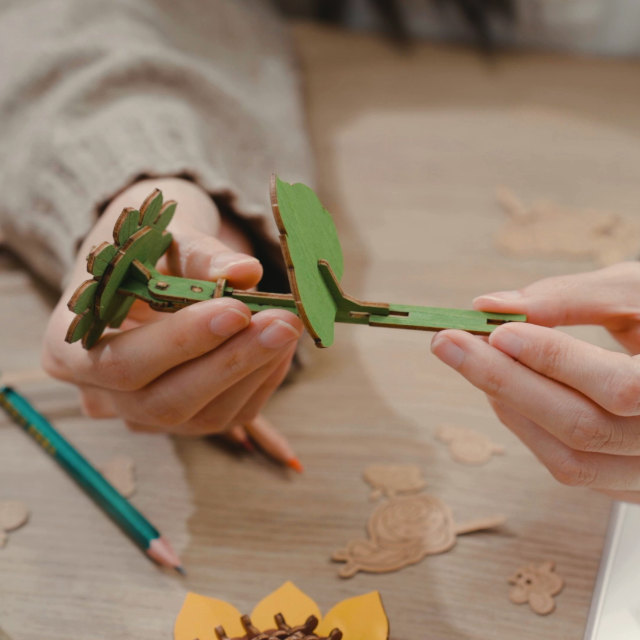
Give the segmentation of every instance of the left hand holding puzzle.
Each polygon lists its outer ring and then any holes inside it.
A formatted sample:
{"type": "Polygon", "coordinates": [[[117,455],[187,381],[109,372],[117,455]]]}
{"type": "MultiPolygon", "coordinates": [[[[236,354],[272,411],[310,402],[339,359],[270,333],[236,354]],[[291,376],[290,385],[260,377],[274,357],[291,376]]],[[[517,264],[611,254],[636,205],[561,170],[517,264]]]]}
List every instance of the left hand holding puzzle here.
{"type": "Polygon", "coordinates": [[[525,316],[474,311],[435,308],[360,301],[344,293],[340,284],[344,268],[342,251],[333,220],[312,190],[301,184],[290,185],[273,176],[271,183],[271,203],[280,234],[281,245],[293,294],[280,294],[240,291],[228,286],[225,278],[216,281],[198,280],[164,275],[156,270],[156,263],[172,244],[172,235],[166,230],[178,205],[172,201],[163,204],[162,192],[155,190],[138,210],[125,208],[114,227],[114,244],[105,242],[92,250],[88,257],[88,271],[94,276],[80,285],[69,302],[69,308],[76,314],[65,339],[70,342],[81,340],[87,350],[93,346],[108,326],[120,327],[136,298],[146,302],[155,310],[173,312],[192,304],[213,298],[232,297],[245,303],[253,313],[270,309],[283,309],[297,313],[318,347],[329,347],[334,341],[334,322],[423,330],[460,329],[479,334],[488,334],[504,322],[526,321],[525,316]]]}

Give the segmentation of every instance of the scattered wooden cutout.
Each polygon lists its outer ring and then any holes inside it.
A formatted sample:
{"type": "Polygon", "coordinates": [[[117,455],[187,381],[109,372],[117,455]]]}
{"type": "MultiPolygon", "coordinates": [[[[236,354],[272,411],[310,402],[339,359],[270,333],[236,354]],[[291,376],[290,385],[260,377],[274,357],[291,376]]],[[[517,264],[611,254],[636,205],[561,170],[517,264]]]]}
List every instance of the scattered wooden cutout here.
{"type": "Polygon", "coordinates": [[[560,593],[564,585],[564,579],[555,572],[555,563],[551,561],[546,561],[538,564],[531,563],[520,568],[508,581],[512,586],[509,593],[509,600],[516,604],[523,604],[528,602],[532,611],[539,615],[549,615],[555,608],[554,596],[560,593]]]}
{"type": "Polygon", "coordinates": [[[426,482],[422,476],[421,469],[415,465],[378,464],[369,466],[364,470],[363,475],[366,482],[372,486],[372,491],[369,498],[373,501],[377,501],[382,496],[392,497],[398,494],[413,493],[418,492],[426,487],[426,482]]]}
{"type": "Polygon", "coordinates": [[[442,425],[435,436],[441,441],[449,445],[449,451],[453,460],[466,465],[483,465],[489,462],[493,455],[500,455],[504,454],[504,447],[498,444],[494,444],[487,436],[478,432],[472,430],[449,425],[442,425]]]}
{"type": "Polygon", "coordinates": [[[8,533],[16,530],[23,526],[29,519],[29,510],[24,504],[18,501],[10,500],[0,501],[0,548],[4,547],[8,540],[8,533]]]}
{"type": "Polygon", "coordinates": [[[353,540],[347,547],[334,553],[332,557],[334,561],[347,563],[338,571],[340,577],[350,578],[360,571],[374,573],[392,572],[419,562],[427,556],[446,552],[454,546],[459,535],[497,527],[505,523],[506,519],[502,515],[456,525],[450,508],[440,500],[428,494],[415,495],[417,496],[396,497],[380,504],[374,511],[368,523],[369,539],[353,540]]]}
{"type": "Polygon", "coordinates": [[[123,497],[128,498],[132,497],[136,491],[135,466],[134,460],[130,456],[122,455],[117,455],[109,460],[100,470],[102,474],[117,490],[123,497]]]}
{"type": "Polygon", "coordinates": [[[607,212],[591,210],[575,210],[562,207],[546,201],[535,202],[529,209],[510,191],[502,187],[496,190],[496,196],[500,204],[510,217],[498,233],[496,240],[498,247],[512,254],[523,256],[550,255],[573,258],[594,259],[603,267],[629,258],[636,258],[640,249],[640,227],[635,223],[621,216],[607,212]]]}

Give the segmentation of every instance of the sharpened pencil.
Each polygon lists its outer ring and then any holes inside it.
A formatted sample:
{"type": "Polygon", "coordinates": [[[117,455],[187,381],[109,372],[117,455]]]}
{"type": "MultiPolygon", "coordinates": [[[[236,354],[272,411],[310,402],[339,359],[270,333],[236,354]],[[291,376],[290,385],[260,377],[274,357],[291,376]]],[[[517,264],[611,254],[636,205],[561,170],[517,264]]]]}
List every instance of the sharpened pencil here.
{"type": "Polygon", "coordinates": [[[159,564],[172,568],[184,575],[184,570],[180,560],[169,543],[152,524],[95,469],[27,400],[10,387],[2,386],[0,390],[0,405],[16,423],[36,441],[42,449],[52,456],[63,468],[123,531],[151,558],[159,564]]]}

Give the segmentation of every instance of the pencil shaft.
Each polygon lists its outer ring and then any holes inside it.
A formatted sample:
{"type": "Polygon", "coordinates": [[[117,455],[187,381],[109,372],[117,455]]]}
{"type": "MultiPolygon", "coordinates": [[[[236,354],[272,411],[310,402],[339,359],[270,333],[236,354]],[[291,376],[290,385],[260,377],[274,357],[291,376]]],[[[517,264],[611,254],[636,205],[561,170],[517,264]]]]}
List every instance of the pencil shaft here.
{"type": "Polygon", "coordinates": [[[152,541],[160,537],[158,530],[95,469],[43,416],[36,411],[27,400],[10,388],[0,388],[0,404],[19,425],[48,453],[58,462],[99,506],[146,552],[152,541]]]}

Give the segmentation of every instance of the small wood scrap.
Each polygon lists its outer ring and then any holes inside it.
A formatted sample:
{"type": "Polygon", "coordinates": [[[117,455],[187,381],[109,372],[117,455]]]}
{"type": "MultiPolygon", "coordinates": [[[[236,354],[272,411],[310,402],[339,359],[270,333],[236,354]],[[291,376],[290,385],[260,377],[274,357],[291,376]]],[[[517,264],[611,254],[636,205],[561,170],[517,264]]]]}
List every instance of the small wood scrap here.
{"type": "Polygon", "coordinates": [[[130,456],[122,455],[117,455],[108,461],[100,470],[103,475],[117,490],[123,497],[128,498],[132,497],[136,491],[135,466],[135,462],[130,456]]]}
{"type": "Polygon", "coordinates": [[[239,638],[229,638],[222,626],[215,627],[215,632],[218,640],[342,640],[343,634],[339,629],[333,629],[328,637],[320,636],[313,633],[320,622],[316,616],[312,615],[308,617],[304,624],[292,627],[287,624],[283,615],[279,613],[274,616],[276,628],[261,631],[252,624],[251,619],[248,615],[243,615],[240,620],[243,627],[246,632],[245,635],[239,638]]]}
{"type": "Polygon", "coordinates": [[[421,495],[396,497],[380,504],[374,511],[368,523],[369,538],[352,541],[347,547],[334,553],[332,557],[333,561],[346,563],[338,572],[341,578],[350,578],[360,571],[374,573],[392,572],[419,562],[427,556],[443,553],[451,549],[456,543],[458,535],[498,527],[507,521],[502,515],[473,521],[456,525],[450,508],[440,500],[428,494],[421,495]]]}
{"type": "Polygon", "coordinates": [[[508,581],[512,586],[509,593],[509,600],[516,604],[523,604],[528,602],[532,611],[539,615],[549,615],[555,608],[555,596],[561,591],[564,585],[564,579],[555,572],[555,565],[553,561],[546,561],[538,564],[531,563],[520,568],[508,581]]]}
{"type": "Polygon", "coordinates": [[[366,482],[371,485],[372,489],[370,496],[371,501],[376,501],[383,496],[392,497],[398,494],[407,494],[419,492],[426,487],[426,482],[422,476],[421,469],[415,465],[378,464],[369,466],[364,470],[363,475],[366,482]]]}
{"type": "Polygon", "coordinates": [[[452,459],[462,464],[471,465],[483,465],[489,462],[493,455],[500,455],[504,454],[504,447],[498,444],[494,444],[487,436],[473,430],[449,425],[442,425],[435,436],[441,441],[449,445],[449,451],[452,459]]]}
{"type": "Polygon", "coordinates": [[[29,510],[24,504],[18,501],[10,500],[0,501],[0,548],[4,547],[8,540],[8,533],[16,530],[23,526],[28,521],[29,515],[29,510]]]}
{"type": "Polygon", "coordinates": [[[510,218],[498,233],[496,241],[499,248],[511,254],[526,257],[531,257],[540,255],[566,257],[578,259],[594,259],[601,267],[631,258],[635,259],[640,251],[640,228],[636,223],[620,215],[604,211],[568,209],[547,201],[536,202],[529,209],[508,189],[501,187],[496,190],[497,200],[510,218]]]}

